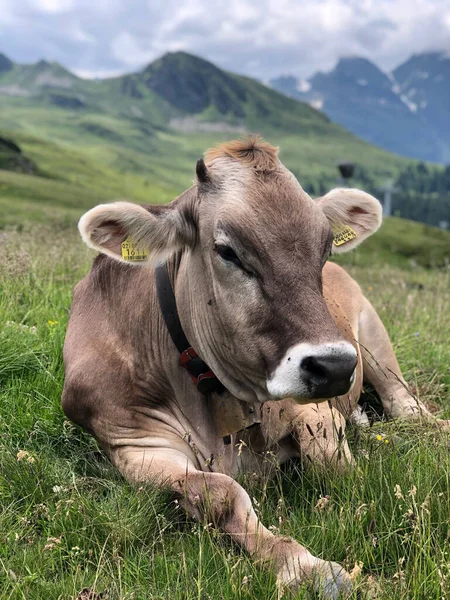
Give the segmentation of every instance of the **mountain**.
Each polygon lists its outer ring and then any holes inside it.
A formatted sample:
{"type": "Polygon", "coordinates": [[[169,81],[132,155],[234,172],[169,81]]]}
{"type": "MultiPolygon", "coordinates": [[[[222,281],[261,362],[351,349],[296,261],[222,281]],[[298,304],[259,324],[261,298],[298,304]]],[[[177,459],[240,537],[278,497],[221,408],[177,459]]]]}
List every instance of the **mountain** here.
{"type": "Polygon", "coordinates": [[[0,93],[4,95],[19,96],[35,96],[45,89],[49,88],[70,89],[78,78],[69,71],[57,63],[41,60],[34,64],[26,65],[13,63],[9,58],[0,53],[0,93]]]}
{"type": "Polygon", "coordinates": [[[240,118],[246,117],[242,105],[248,101],[248,91],[245,84],[203,59],[181,52],[173,54],[168,54],[151,64],[138,76],[148,89],[153,91],[179,110],[188,113],[199,114],[209,109],[217,114],[240,118]]]}
{"type": "Polygon", "coordinates": [[[289,96],[309,103],[314,107],[323,111],[334,121],[342,125],[357,135],[390,151],[414,158],[445,163],[450,161],[450,105],[447,100],[450,92],[450,59],[440,52],[414,56],[389,75],[383,72],[369,60],[357,57],[340,59],[334,69],[327,73],[320,72],[307,80],[298,80],[291,76],[282,76],[271,81],[272,87],[289,96]]]}
{"type": "Polygon", "coordinates": [[[0,72],[0,95],[18,98],[32,98],[35,104],[55,104],[63,108],[100,110],[112,113],[121,113],[125,116],[142,118],[154,125],[171,125],[177,128],[183,127],[182,118],[193,117],[201,130],[204,122],[219,122],[238,129],[258,127],[262,124],[288,130],[309,122],[328,127],[328,118],[304,104],[289,100],[254,80],[225,72],[206,60],[183,52],[166,54],[139,72],[111,79],[93,81],[80,79],[58,64],[41,61],[32,65],[13,65],[5,72],[0,72]]]}
{"type": "MultiPolygon", "coordinates": [[[[182,52],[168,53],[138,72],[103,80],[83,80],[57,63],[44,61],[29,65],[16,64],[4,59],[9,68],[0,72],[0,127],[6,136],[20,132],[88,154],[89,160],[98,159],[109,168],[119,169],[123,173],[138,173],[152,181],[156,178],[173,188],[173,181],[188,183],[192,178],[192,165],[206,148],[222,140],[247,133],[260,133],[273,143],[281,146],[283,159],[308,189],[320,192],[336,182],[338,161],[357,161],[362,171],[381,181],[396,174],[407,163],[359,139],[306,103],[296,101],[250,78],[223,71],[204,59],[182,52]]],[[[54,166],[46,161],[41,165],[36,157],[38,168],[59,177],[54,166]]],[[[33,160],[33,149],[28,148],[25,141],[24,150],[33,160]]]]}

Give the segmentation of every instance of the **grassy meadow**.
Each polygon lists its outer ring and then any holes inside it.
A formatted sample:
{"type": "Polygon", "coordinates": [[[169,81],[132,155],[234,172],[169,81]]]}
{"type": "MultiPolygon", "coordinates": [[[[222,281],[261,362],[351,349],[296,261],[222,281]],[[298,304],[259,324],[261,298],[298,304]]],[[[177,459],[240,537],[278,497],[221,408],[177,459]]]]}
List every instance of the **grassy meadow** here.
{"type": "MultiPolygon", "coordinates": [[[[187,519],[168,496],[147,486],[133,487],[124,481],[99,451],[93,439],[65,419],[60,406],[63,377],[62,348],[73,286],[88,271],[93,255],[79,240],[75,224],[82,211],[99,202],[126,196],[137,201],[167,201],[189,183],[194,163],[179,161],[172,171],[160,163],[157,178],[116,169],[116,160],[97,162],[95,146],[79,152],[76,147],[62,149],[50,141],[37,143],[26,133],[15,136],[30,158],[36,159],[46,178],[0,171],[0,596],[1,600],[138,599],[204,600],[211,599],[274,600],[278,598],[274,577],[251,562],[225,535],[187,519]],[[51,177],[57,171],[65,177],[51,177]]],[[[450,597],[450,436],[428,427],[378,421],[368,430],[350,430],[351,446],[358,466],[346,475],[317,472],[294,463],[278,471],[275,479],[264,485],[244,481],[265,524],[299,540],[318,556],[341,562],[353,573],[360,597],[387,600],[443,600],[450,597]]],[[[442,416],[450,419],[450,301],[450,235],[422,225],[391,219],[361,249],[341,259],[379,311],[389,331],[404,374],[420,399],[442,416]]],[[[305,589],[295,597],[304,599],[316,597],[305,589]]]]}

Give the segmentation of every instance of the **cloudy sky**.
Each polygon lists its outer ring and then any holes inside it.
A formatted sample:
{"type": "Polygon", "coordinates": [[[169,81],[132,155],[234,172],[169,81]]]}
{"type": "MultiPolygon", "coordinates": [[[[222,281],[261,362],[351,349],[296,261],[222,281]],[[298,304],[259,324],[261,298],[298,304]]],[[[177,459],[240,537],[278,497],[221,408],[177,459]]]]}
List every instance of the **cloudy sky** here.
{"type": "Polygon", "coordinates": [[[203,56],[224,68],[266,80],[276,75],[290,73],[303,78],[318,70],[330,70],[339,56],[360,55],[371,59],[384,69],[391,69],[414,53],[432,50],[450,51],[450,0],[0,0],[0,50],[17,62],[34,62],[39,59],[56,60],[84,77],[108,76],[138,69],[168,51],[183,50],[203,56]]]}

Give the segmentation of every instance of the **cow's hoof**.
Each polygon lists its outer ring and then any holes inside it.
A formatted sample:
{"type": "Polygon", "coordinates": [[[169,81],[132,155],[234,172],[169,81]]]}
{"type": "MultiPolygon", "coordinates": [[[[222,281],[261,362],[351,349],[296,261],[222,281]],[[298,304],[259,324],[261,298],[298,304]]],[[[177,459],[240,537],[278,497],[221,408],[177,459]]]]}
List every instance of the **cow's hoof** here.
{"type": "Polygon", "coordinates": [[[332,562],[323,562],[320,566],[316,567],[309,576],[297,568],[295,577],[291,568],[287,564],[278,574],[277,580],[279,588],[288,589],[294,592],[303,585],[308,584],[312,585],[317,593],[318,591],[322,600],[342,600],[348,597],[353,590],[353,586],[352,581],[349,575],[339,564],[332,562]]]}
{"type": "Polygon", "coordinates": [[[325,572],[323,568],[319,574],[318,574],[316,586],[320,590],[323,600],[335,600],[347,598],[351,593],[353,589],[353,585],[349,575],[338,563],[327,563],[328,568],[325,572]]]}

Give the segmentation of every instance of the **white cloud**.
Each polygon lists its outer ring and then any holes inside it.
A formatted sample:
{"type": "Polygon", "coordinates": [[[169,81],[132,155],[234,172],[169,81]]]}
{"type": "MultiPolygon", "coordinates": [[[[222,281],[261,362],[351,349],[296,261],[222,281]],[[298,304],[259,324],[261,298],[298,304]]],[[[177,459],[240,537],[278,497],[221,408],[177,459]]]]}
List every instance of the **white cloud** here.
{"type": "Polygon", "coordinates": [[[372,60],[385,69],[391,69],[414,53],[430,50],[450,51],[450,14],[448,0],[267,0],[194,0],[50,0],[0,0],[0,51],[19,61],[37,60],[42,57],[58,60],[69,67],[86,73],[117,72],[124,69],[137,69],[165,52],[182,49],[215,61],[219,66],[264,79],[283,73],[289,73],[304,78],[316,71],[331,69],[339,56],[360,55],[372,60]]]}
{"type": "Polygon", "coordinates": [[[75,4],[74,0],[32,0],[30,4],[35,6],[39,10],[49,13],[62,13],[72,9],[75,4]]]}
{"type": "Polygon", "coordinates": [[[91,44],[95,43],[95,37],[82,28],[79,24],[75,23],[70,23],[66,30],[66,35],[70,36],[70,39],[76,42],[91,44]]]}
{"type": "Polygon", "coordinates": [[[323,99],[317,98],[315,99],[314,99],[309,103],[311,106],[317,110],[321,110],[323,106],[323,99]]]}
{"type": "Polygon", "coordinates": [[[112,55],[123,64],[131,66],[136,66],[142,63],[151,61],[155,56],[155,51],[144,47],[146,43],[134,37],[127,31],[122,31],[113,40],[111,44],[112,55]]]}

